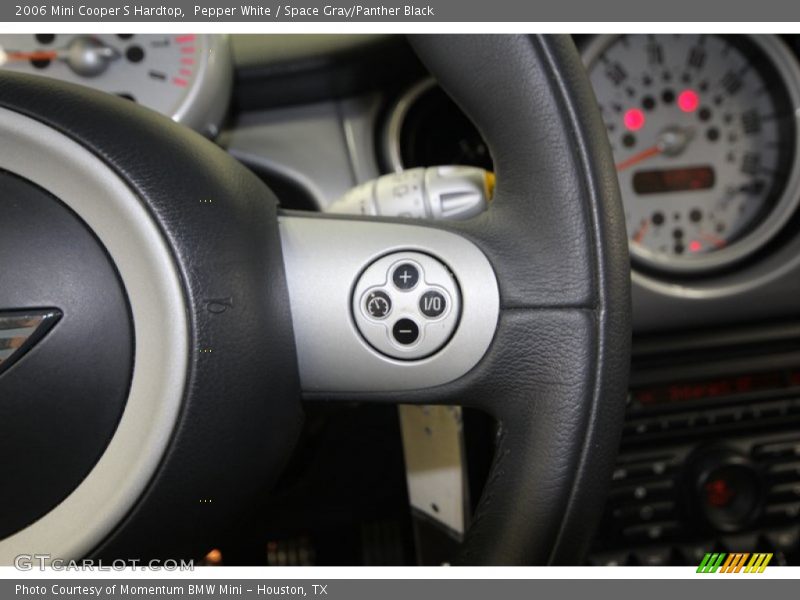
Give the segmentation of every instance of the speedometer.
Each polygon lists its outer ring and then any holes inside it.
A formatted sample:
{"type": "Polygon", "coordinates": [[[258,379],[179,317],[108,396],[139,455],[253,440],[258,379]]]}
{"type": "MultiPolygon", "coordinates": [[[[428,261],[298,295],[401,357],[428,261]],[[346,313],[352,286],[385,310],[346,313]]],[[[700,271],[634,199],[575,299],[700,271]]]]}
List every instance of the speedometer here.
{"type": "Polygon", "coordinates": [[[798,137],[797,117],[800,106],[800,73],[795,58],[779,38],[768,36],[662,35],[598,36],[587,46],[584,56],[612,146],[624,204],[632,257],[641,265],[667,271],[687,273],[721,268],[751,255],[769,241],[789,219],[800,200],[800,174],[797,163],[798,137]]]}
{"type": "Polygon", "coordinates": [[[0,68],[28,72],[84,85],[117,95],[148,107],[207,134],[213,135],[227,108],[232,84],[232,64],[226,36],[190,34],[103,34],[95,35],[73,34],[0,34],[0,68]]]}

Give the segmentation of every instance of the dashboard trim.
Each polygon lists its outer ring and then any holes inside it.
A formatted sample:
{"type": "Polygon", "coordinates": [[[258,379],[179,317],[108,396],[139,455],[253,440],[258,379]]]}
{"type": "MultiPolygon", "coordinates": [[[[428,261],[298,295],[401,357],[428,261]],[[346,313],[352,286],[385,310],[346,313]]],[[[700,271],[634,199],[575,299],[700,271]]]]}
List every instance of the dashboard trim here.
{"type": "Polygon", "coordinates": [[[398,173],[402,172],[405,168],[403,164],[400,138],[405,119],[415,102],[426,93],[438,85],[433,77],[428,77],[418,82],[405,91],[402,95],[394,104],[390,110],[390,115],[384,128],[382,139],[382,149],[384,157],[393,172],[398,173]]]}

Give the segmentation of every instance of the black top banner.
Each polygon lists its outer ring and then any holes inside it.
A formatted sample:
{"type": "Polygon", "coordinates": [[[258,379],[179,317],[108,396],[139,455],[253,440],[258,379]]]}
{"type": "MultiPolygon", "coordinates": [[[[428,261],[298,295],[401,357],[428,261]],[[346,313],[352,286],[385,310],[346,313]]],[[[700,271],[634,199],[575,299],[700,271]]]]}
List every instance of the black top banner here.
{"type": "Polygon", "coordinates": [[[108,0],[80,0],[76,2],[50,2],[18,0],[0,2],[0,21],[7,22],[250,22],[519,22],[762,22],[788,23],[800,21],[800,4],[787,0],[727,0],[671,0],[667,2],[651,0],[564,0],[553,1],[535,0],[389,0],[382,1],[366,0],[271,0],[232,2],[224,0],[187,0],[123,2],[108,0]]]}

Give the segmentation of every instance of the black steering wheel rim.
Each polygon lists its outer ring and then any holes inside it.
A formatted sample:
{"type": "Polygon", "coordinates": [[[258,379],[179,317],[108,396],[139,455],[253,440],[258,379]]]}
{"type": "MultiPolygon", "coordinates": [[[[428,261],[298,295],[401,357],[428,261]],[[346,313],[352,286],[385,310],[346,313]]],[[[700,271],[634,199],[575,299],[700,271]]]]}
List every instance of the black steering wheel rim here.
{"type": "Polygon", "coordinates": [[[301,391],[281,247],[278,202],[269,190],[245,168],[200,136],[123,101],[52,81],[13,75],[0,77],[0,106],[35,119],[78,142],[108,165],[141,200],[167,242],[183,285],[182,296],[190,332],[189,367],[181,412],[169,445],[145,492],[91,553],[103,557],[193,556],[207,548],[242,505],[252,501],[278,474],[298,436],[302,417],[301,396],[311,399],[460,404],[478,407],[497,417],[501,427],[495,462],[459,559],[469,564],[573,564],[583,555],[600,512],[617,448],[626,394],[630,330],[629,272],[624,222],[610,151],[591,89],[574,46],[567,36],[413,36],[410,40],[430,70],[479,127],[495,159],[498,187],[491,211],[467,223],[426,223],[468,239],[483,251],[496,272],[500,298],[500,314],[493,343],[478,364],[462,377],[433,388],[391,393],[301,391]],[[223,316],[208,309],[218,299],[235,298],[223,316]],[[200,207],[201,198],[214,202],[200,207]]]}

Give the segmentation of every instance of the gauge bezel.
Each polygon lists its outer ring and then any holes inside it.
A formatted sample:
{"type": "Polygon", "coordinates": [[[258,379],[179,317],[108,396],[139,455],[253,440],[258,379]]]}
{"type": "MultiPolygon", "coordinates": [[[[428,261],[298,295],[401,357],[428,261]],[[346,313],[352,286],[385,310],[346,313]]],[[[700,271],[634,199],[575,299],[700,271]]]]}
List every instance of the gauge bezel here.
{"type": "Polygon", "coordinates": [[[225,34],[197,34],[203,41],[203,49],[197,74],[189,90],[181,103],[170,117],[175,121],[188,126],[210,137],[215,137],[219,132],[219,127],[226,113],[230,101],[233,82],[233,62],[229,36],[225,34]]]}
{"type": "MultiPolygon", "coordinates": [[[[660,272],[676,275],[692,275],[721,270],[752,256],[761,249],[779,233],[795,213],[800,202],[800,166],[797,159],[800,153],[800,68],[798,61],[788,46],[778,36],[766,34],[738,34],[747,39],[771,63],[787,92],[793,113],[794,135],[790,137],[794,144],[790,172],[775,204],[767,215],[751,230],[724,248],[700,256],[684,257],[655,252],[640,245],[628,244],[634,267],[655,269],[660,272]]],[[[620,38],[622,34],[603,34],[595,37],[582,48],[582,58],[588,72],[594,66],[602,53],[620,38]]]]}
{"type": "Polygon", "coordinates": [[[434,78],[428,77],[415,83],[398,98],[389,110],[389,114],[383,134],[383,152],[385,161],[392,172],[399,173],[406,169],[402,158],[401,135],[405,120],[410,110],[420,98],[438,85],[434,78]]]}

